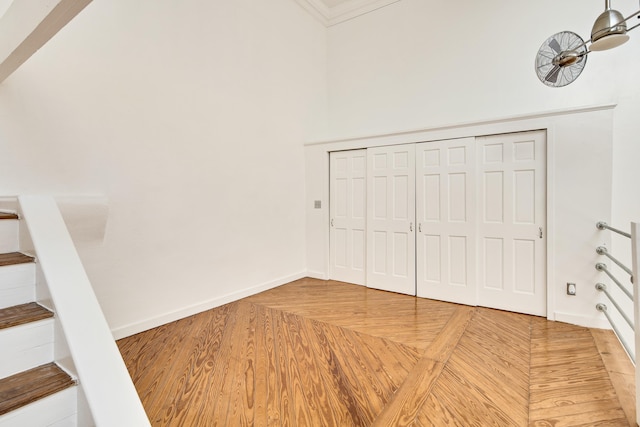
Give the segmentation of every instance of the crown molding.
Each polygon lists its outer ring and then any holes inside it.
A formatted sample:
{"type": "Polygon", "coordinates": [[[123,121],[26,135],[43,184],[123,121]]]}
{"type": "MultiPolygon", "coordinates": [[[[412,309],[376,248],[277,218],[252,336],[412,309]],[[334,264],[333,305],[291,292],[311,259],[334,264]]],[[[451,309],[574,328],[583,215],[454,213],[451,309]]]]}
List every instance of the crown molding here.
{"type": "Polygon", "coordinates": [[[349,0],[333,7],[329,7],[321,0],[296,0],[300,5],[312,15],[326,26],[329,27],[381,8],[401,0],[349,0]]]}

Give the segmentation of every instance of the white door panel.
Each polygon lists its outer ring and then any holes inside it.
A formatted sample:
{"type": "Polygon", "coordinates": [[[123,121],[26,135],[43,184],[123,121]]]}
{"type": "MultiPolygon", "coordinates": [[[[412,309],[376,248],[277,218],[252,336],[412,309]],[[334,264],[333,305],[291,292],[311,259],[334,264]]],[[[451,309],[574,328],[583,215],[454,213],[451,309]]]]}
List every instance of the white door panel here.
{"type": "Polygon", "coordinates": [[[366,249],[366,236],[365,232],[366,218],[366,149],[330,153],[330,210],[331,214],[330,235],[330,278],[335,280],[364,285],[365,281],[366,249]]]}
{"type": "Polygon", "coordinates": [[[371,148],[367,150],[367,213],[367,269],[366,282],[369,287],[401,293],[415,296],[415,148],[412,143],[409,145],[371,148]]]}
{"type": "Polygon", "coordinates": [[[546,139],[544,131],[531,132],[373,148],[331,154],[331,278],[385,290],[441,300],[544,316],[546,312],[546,139]]]}
{"type": "Polygon", "coordinates": [[[546,226],[546,183],[545,176],[546,152],[545,135],[543,131],[501,135],[477,138],[479,154],[478,171],[479,176],[478,203],[478,237],[480,241],[478,271],[478,305],[537,315],[546,315],[545,238],[544,233],[546,226]]]}
{"type": "Polygon", "coordinates": [[[476,305],[475,266],[475,237],[476,233],[475,212],[475,138],[465,138],[456,140],[438,141],[416,144],[416,213],[418,225],[417,238],[417,296],[472,305],[476,305]]]}

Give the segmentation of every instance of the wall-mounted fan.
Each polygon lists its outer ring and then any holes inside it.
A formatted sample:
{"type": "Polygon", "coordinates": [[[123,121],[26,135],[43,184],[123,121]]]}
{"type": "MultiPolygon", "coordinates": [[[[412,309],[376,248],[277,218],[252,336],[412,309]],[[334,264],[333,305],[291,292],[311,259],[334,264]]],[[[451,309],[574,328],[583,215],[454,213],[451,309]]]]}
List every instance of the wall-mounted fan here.
{"type": "Polygon", "coordinates": [[[546,40],[541,46],[536,56],[536,72],[539,79],[545,84],[552,87],[561,87],[570,84],[580,75],[586,64],[588,50],[585,43],[581,37],[574,33],[569,31],[564,31],[553,35],[546,40]]]}
{"type": "Polygon", "coordinates": [[[586,64],[587,54],[593,51],[607,50],[618,46],[629,40],[628,32],[640,26],[640,23],[627,28],[627,21],[635,17],[640,18],[640,10],[626,17],[616,10],[611,9],[610,0],[605,0],[605,11],[599,15],[593,26],[590,39],[585,42],[581,37],[574,33],[569,31],[560,32],[548,38],[542,45],[538,51],[535,63],[537,76],[545,85],[553,87],[560,87],[570,84],[580,75],[586,64]]]}

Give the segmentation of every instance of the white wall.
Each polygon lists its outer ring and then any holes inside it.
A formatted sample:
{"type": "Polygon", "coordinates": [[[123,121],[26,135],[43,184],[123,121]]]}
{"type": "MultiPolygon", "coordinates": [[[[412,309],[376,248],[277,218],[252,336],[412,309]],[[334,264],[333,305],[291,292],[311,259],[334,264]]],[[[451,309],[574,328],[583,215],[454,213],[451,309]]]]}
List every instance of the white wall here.
{"type": "MultiPolygon", "coordinates": [[[[637,118],[640,114],[640,88],[636,81],[640,65],[640,32],[632,34],[631,42],[615,50],[591,54],[582,77],[563,89],[550,89],[538,81],[533,70],[535,52],[550,34],[570,29],[585,37],[603,6],[600,1],[537,1],[435,2],[404,0],[325,30],[292,0],[159,1],[95,1],[0,87],[0,196],[35,192],[94,196],[108,205],[104,240],[82,241],[80,251],[110,325],[119,337],[305,274],[326,275],[328,185],[325,149],[361,146],[367,139],[303,148],[301,141],[340,140],[356,135],[386,134],[409,129],[435,129],[449,124],[495,122],[498,126],[473,125],[464,131],[428,132],[421,137],[458,136],[475,128],[489,132],[546,126],[555,127],[556,160],[558,227],[569,225],[571,231],[556,238],[559,261],[571,260],[560,270],[553,269],[553,292],[560,316],[582,318],[598,296],[581,290],[594,279],[590,264],[597,259],[586,247],[572,256],[574,234],[593,244],[600,239],[591,224],[595,218],[616,222],[640,216],[640,199],[635,188],[640,178],[637,118]],[[573,107],[617,103],[617,108],[578,116],[525,120],[514,126],[499,119],[573,107]],[[568,300],[563,294],[564,281],[578,277],[580,297],[568,300]],[[598,186],[594,194],[584,185],[585,179],[598,186]],[[323,209],[313,209],[313,200],[323,200],[323,209]],[[571,127],[588,123],[578,134],[571,127]]],[[[624,14],[636,5],[616,4],[624,14]]],[[[103,216],[102,202],[92,210],[103,216]]]]}
{"type": "MultiPolygon", "coordinates": [[[[584,38],[589,37],[592,24],[603,9],[602,1],[510,1],[498,0],[482,1],[434,2],[422,0],[403,0],[379,10],[330,28],[328,35],[328,62],[330,133],[319,139],[332,139],[418,129],[582,106],[615,102],[613,141],[613,221],[626,223],[632,218],[640,219],[640,197],[635,196],[640,178],[640,169],[636,166],[640,156],[640,85],[636,79],[640,70],[640,30],[633,31],[627,44],[610,51],[591,53],[582,76],[565,88],[550,89],[538,81],[534,69],[535,53],[546,38],[557,32],[567,30],[575,32],[584,38]]],[[[620,1],[613,5],[626,16],[637,10],[637,3],[620,1]]]]}
{"type": "MultiPolygon", "coordinates": [[[[572,84],[562,89],[548,88],[537,79],[534,69],[535,54],[543,42],[555,33],[566,29],[588,38],[594,20],[604,9],[604,2],[572,0],[559,2],[551,0],[531,2],[522,0],[508,1],[503,0],[442,2],[419,0],[402,0],[391,5],[353,20],[331,27],[328,34],[329,58],[328,67],[331,134],[324,139],[398,131],[480,120],[616,101],[631,87],[637,92],[635,78],[640,62],[636,53],[640,47],[639,35],[633,32],[631,42],[614,50],[590,54],[584,73],[572,84]]],[[[634,12],[638,5],[620,1],[615,5],[624,13],[634,12]]]]}
{"type": "MultiPolygon", "coordinates": [[[[550,192],[556,196],[556,229],[555,242],[550,248],[553,257],[551,293],[556,299],[551,317],[583,324],[601,325],[602,316],[592,309],[600,297],[592,287],[603,275],[593,272],[593,264],[601,259],[595,253],[595,243],[610,243],[610,237],[596,231],[595,222],[602,219],[617,223],[640,217],[640,201],[636,188],[640,180],[638,132],[640,112],[640,86],[637,81],[640,64],[640,33],[632,32],[630,42],[614,50],[590,54],[583,74],[572,84],[563,88],[549,88],[537,80],[534,69],[535,54],[546,38],[559,31],[570,30],[588,38],[594,20],[604,10],[601,1],[491,1],[433,2],[422,0],[403,0],[387,7],[329,28],[328,39],[329,131],[317,140],[341,142],[307,148],[308,263],[310,271],[321,277],[326,273],[326,213],[311,208],[310,202],[316,198],[327,200],[327,189],[314,178],[327,169],[318,151],[362,146],[367,141],[381,141],[370,136],[419,129],[431,130],[454,125],[446,137],[464,136],[466,130],[456,130],[456,123],[495,123],[496,125],[475,127],[493,132],[502,130],[501,119],[594,105],[617,104],[609,118],[589,123],[589,116],[567,119],[555,133],[556,159],[549,167],[558,179],[550,192]],[[573,299],[564,295],[565,282],[578,281],[578,296],[573,299]],[[586,135],[582,129],[571,128],[584,125],[591,129],[586,135]]],[[[626,15],[635,11],[638,5],[619,2],[614,6],[626,15]]],[[[404,133],[404,139],[413,137],[435,138],[443,132],[404,133]]],[[[403,142],[403,133],[380,140],[403,142]]]]}
{"type": "Polygon", "coordinates": [[[66,195],[94,195],[109,205],[104,239],[80,242],[80,252],[109,324],[118,337],[130,334],[301,276],[305,274],[304,157],[301,142],[324,129],[326,114],[326,30],[292,0],[140,1],[113,0],[93,2],[0,87],[0,195],[47,193],[66,195]]]}

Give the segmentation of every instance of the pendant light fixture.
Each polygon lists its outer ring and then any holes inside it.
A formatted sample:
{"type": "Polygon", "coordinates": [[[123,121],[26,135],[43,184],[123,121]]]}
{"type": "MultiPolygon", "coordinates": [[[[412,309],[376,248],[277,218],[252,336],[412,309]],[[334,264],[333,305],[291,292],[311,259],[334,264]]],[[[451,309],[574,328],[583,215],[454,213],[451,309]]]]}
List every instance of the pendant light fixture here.
{"type": "Polygon", "coordinates": [[[618,46],[629,40],[627,33],[627,29],[626,20],[618,10],[612,10],[610,4],[610,0],[605,0],[605,11],[598,16],[593,26],[591,34],[591,44],[589,49],[592,51],[598,51],[607,50],[618,46]]]}
{"type": "Polygon", "coordinates": [[[626,22],[635,17],[640,18],[640,10],[625,18],[619,11],[612,9],[610,0],[605,0],[605,11],[599,15],[593,25],[590,39],[585,42],[581,37],[574,33],[566,31],[555,34],[547,39],[539,49],[536,58],[536,72],[539,78],[545,85],[553,87],[560,87],[571,83],[579,76],[586,63],[586,56],[593,51],[601,51],[611,49],[621,45],[629,40],[628,32],[634,29],[640,25],[636,24],[628,28],[626,22]]]}

